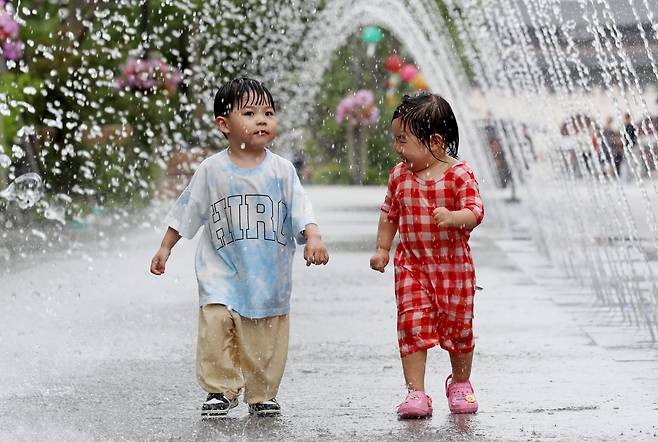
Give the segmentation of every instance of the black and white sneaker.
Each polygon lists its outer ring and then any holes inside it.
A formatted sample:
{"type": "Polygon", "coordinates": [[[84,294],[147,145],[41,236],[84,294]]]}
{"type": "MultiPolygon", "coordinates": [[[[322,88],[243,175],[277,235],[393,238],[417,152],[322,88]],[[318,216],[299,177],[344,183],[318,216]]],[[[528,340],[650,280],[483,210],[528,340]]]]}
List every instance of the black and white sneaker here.
{"type": "Polygon", "coordinates": [[[253,404],[249,404],[249,414],[260,416],[270,416],[279,415],[281,412],[281,408],[275,398],[267,401],[253,404]]]}
{"type": "Polygon", "coordinates": [[[202,408],[201,415],[205,417],[214,417],[226,415],[230,409],[235,408],[238,404],[238,399],[236,398],[232,400],[228,399],[223,393],[209,393],[205,402],[203,403],[202,408]]]}

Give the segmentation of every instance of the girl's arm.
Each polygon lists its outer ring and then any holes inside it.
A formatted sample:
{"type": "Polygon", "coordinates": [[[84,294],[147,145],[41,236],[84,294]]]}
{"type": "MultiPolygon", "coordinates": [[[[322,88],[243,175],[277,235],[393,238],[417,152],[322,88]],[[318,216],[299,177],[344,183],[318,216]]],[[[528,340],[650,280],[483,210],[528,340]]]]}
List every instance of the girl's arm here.
{"type": "Polygon", "coordinates": [[[392,244],[398,229],[398,224],[389,220],[387,212],[381,211],[380,216],[378,227],[376,247],[377,250],[382,249],[387,251],[390,251],[392,244]]]}
{"type": "Polygon", "coordinates": [[[439,207],[433,211],[433,217],[438,227],[461,228],[472,229],[478,225],[477,219],[473,211],[467,208],[455,211],[451,211],[444,207],[439,207]]]}
{"type": "Polygon", "coordinates": [[[454,183],[457,188],[455,194],[457,202],[457,206],[462,208],[459,210],[451,211],[444,207],[439,207],[434,210],[432,215],[438,227],[473,229],[481,223],[484,215],[484,206],[479,191],[478,185],[473,173],[470,168],[464,167],[460,167],[455,169],[454,183]]]}
{"type": "Polygon", "coordinates": [[[390,259],[389,255],[393,240],[398,230],[398,223],[389,220],[387,212],[381,211],[379,220],[375,253],[370,260],[370,265],[373,270],[383,272],[390,259]]]}

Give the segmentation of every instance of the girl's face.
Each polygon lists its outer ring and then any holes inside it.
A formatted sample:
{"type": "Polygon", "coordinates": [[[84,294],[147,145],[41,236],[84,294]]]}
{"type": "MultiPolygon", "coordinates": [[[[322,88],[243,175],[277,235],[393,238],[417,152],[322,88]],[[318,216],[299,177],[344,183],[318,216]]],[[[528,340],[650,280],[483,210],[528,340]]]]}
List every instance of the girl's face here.
{"type": "MultiPolygon", "coordinates": [[[[394,138],[394,148],[396,152],[409,169],[414,172],[419,172],[435,164],[438,160],[431,154],[429,149],[416,137],[405,129],[399,118],[392,121],[391,126],[394,138]]],[[[434,149],[436,157],[441,158],[445,153],[439,149],[434,149]]]]}

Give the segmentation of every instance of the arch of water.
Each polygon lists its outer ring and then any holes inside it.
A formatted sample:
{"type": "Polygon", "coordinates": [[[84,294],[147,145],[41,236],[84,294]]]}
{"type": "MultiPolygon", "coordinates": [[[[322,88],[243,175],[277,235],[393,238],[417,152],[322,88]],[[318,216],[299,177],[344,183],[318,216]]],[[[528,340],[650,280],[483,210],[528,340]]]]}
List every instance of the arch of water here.
{"type": "MultiPolygon", "coordinates": [[[[616,1],[614,10],[607,0],[580,0],[572,2],[525,0],[446,0],[451,20],[457,27],[475,75],[476,86],[488,111],[506,116],[505,122],[494,121],[512,178],[525,203],[522,207],[533,217],[533,234],[544,251],[584,286],[592,287],[600,301],[617,308],[625,320],[645,326],[655,342],[658,329],[658,266],[657,181],[655,175],[658,140],[656,118],[648,109],[646,86],[642,84],[625,47],[625,38],[615,21],[615,14],[631,11],[648,60],[656,83],[658,76],[655,59],[658,54],[658,30],[653,15],[658,9],[645,1],[616,1]],[[613,164],[615,147],[603,131],[605,119],[596,96],[594,76],[582,60],[582,49],[574,41],[573,7],[569,14],[568,7],[572,5],[589,34],[611,113],[620,126],[627,112],[635,123],[633,131],[646,133],[646,148],[635,147],[626,130],[619,131],[629,178],[622,178],[613,164]],[[584,127],[569,117],[584,114],[589,115],[584,127]],[[568,120],[565,136],[559,122],[568,120]],[[649,34],[642,20],[652,26],[649,34]]],[[[321,77],[334,51],[362,26],[373,23],[386,28],[402,42],[425,73],[431,89],[446,96],[454,106],[465,132],[465,154],[476,161],[487,185],[493,182],[493,158],[486,158],[478,147],[483,143],[476,127],[485,109],[476,110],[478,101],[456,58],[445,22],[435,2],[382,0],[369,2],[332,1],[317,17],[317,25],[301,48],[307,63],[295,72],[306,93],[292,97],[294,114],[303,115],[303,109],[310,109],[321,77]]]]}
{"type": "Polygon", "coordinates": [[[353,2],[341,0],[330,2],[315,20],[317,26],[312,28],[300,49],[304,62],[293,74],[302,87],[290,98],[289,111],[296,116],[307,117],[308,110],[313,108],[314,99],[321,86],[318,80],[328,67],[333,54],[352,35],[368,24],[376,24],[390,31],[406,48],[426,77],[431,90],[441,93],[451,103],[460,121],[467,122],[461,126],[462,149],[478,166],[485,178],[490,171],[489,164],[479,147],[481,140],[470,120],[473,113],[469,104],[470,87],[454,51],[450,49],[451,39],[447,32],[435,2],[421,1],[377,0],[366,2],[353,2]]]}

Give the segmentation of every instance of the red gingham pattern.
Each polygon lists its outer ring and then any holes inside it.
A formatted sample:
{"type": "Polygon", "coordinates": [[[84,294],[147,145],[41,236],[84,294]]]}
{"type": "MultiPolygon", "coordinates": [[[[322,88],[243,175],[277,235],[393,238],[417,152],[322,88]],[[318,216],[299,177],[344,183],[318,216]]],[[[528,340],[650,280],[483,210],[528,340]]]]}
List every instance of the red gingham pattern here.
{"type": "Polygon", "coordinates": [[[425,180],[418,177],[402,162],[391,170],[387,194],[381,209],[388,213],[388,219],[398,223],[400,240],[395,253],[394,262],[396,273],[396,299],[399,314],[411,310],[438,309],[438,313],[459,320],[471,320],[473,316],[473,301],[475,290],[475,273],[469,245],[470,229],[462,228],[438,228],[431,215],[436,207],[445,207],[452,211],[467,208],[473,212],[479,225],[484,215],[484,208],[473,172],[466,163],[460,162],[451,166],[439,180],[425,180]]]}
{"type": "Polygon", "coordinates": [[[398,335],[398,340],[401,357],[439,345],[450,353],[467,353],[473,351],[474,344],[471,319],[460,319],[439,313],[433,308],[416,310],[409,310],[399,314],[397,323],[398,335]]]}

